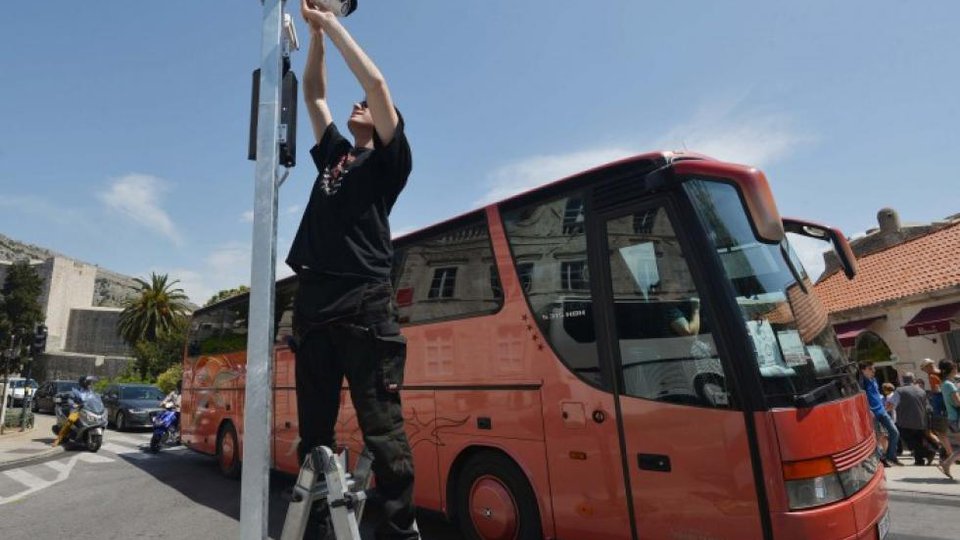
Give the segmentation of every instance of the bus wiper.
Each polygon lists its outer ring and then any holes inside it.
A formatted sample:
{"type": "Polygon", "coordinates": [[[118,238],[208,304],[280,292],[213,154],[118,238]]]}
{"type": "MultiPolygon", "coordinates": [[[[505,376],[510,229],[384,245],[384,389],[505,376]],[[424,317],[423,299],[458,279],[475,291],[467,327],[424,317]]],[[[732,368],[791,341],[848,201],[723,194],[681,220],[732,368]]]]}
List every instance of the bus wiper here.
{"type": "Polygon", "coordinates": [[[836,389],[839,379],[835,379],[804,394],[797,395],[794,399],[795,403],[798,407],[809,407],[815,405],[818,401],[832,390],[836,389]]]}

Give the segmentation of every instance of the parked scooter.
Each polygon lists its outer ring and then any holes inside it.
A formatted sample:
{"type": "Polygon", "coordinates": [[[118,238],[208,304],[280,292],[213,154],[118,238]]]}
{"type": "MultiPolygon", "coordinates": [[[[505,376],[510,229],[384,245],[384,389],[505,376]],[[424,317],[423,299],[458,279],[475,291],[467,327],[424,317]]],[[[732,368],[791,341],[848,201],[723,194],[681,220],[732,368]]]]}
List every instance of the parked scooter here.
{"type": "Polygon", "coordinates": [[[102,444],[104,431],[107,426],[107,417],[104,406],[99,396],[91,394],[80,406],[72,410],[59,402],[62,398],[55,398],[56,407],[57,425],[53,426],[53,432],[58,436],[53,446],[63,443],[85,446],[90,452],[97,452],[102,444]]]}
{"type": "Polygon", "coordinates": [[[153,434],[150,443],[150,449],[154,452],[158,452],[162,446],[174,446],[180,444],[179,417],[179,413],[172,403],[164,402],[165,410],[154,413],[152,420],[153,422],[153,434]]]}

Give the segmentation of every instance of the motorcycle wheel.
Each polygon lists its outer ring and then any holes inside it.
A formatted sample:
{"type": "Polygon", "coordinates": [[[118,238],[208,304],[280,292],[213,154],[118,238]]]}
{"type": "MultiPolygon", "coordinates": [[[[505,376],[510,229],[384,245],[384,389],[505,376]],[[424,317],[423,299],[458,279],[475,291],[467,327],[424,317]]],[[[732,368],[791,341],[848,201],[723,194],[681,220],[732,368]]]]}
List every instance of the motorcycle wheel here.
{"type": "Polygon", "coordinates": [[[86,445],[88,450],[95,453],[99,450],[102,445],[102,435],[98,435],[88,432],[86,435],[86,445]]]}
{"type": "Polygon", "coordinates": [[[161,440],[161,436],[155,433],[152,437],[150,443],[150,450],[153,452],[157,452],[160,450],[161,440]]]}

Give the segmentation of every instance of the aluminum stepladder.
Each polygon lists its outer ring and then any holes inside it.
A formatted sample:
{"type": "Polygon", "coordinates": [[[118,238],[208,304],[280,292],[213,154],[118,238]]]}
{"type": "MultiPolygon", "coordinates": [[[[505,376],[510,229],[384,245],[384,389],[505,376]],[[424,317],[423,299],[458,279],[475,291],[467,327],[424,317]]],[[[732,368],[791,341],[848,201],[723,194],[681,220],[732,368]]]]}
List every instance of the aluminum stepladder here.
{"type": "Polygon", "coordinates": [[[361,520],[372,477],[372,455],[364,449],[352,474],[345,471],[349,461],[346,450],[341,454],[335,454],[330,448],[321,446],[313,449],[304,461],[295,484],[280,540],[302,540],[314,502],[323,501],[328,509],[336,540],[360,540],[359,524],[361,520]]]}

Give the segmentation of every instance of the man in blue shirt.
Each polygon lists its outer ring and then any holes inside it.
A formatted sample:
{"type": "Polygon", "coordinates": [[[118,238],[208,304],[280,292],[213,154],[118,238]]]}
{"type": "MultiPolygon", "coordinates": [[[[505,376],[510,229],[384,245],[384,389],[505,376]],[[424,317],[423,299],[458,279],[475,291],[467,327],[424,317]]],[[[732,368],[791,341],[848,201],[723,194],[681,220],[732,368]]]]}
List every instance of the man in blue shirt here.
{"type": "Polygon", "coordinates": [[[875,418],[877,424],[883,427],[887,434],[888,441],[885,456],[878,445],[877,452],[884,466],[897,465],[903,465],[898,459],[896,451],[899,443],[899,431],[891,418],[886,411],[875,377],[874,365],[862,362],[859,366],[861,377],[861,384],[865,391],[869,407],[875,418]]]}

